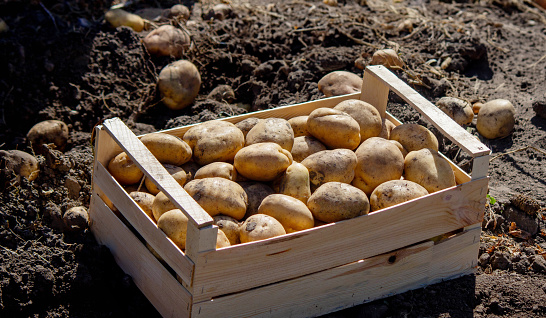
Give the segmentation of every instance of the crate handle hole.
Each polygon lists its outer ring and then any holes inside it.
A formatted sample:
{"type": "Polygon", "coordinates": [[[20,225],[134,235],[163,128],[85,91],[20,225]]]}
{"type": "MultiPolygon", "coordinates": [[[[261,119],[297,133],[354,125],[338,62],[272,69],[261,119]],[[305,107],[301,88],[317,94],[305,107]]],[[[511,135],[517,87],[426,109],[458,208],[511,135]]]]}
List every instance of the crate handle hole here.
{"type": "Polygon", "coordinates": [[[388,263],[391,264],[395,263],[396,259],[396,255],[391,255],[388,259],[388,263]]]}

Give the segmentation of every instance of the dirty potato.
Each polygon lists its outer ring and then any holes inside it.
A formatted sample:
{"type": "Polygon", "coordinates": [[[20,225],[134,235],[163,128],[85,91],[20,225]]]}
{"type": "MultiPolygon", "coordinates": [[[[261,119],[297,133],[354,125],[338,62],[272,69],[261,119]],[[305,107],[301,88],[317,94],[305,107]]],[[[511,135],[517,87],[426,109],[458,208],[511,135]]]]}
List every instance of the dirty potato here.
{"type": "Polygon", "coordinates": [[[240,223],[235,219],[229,216],[223,215],[217,215],[213,217],[213,223],[218,226],[219,230],[222,230],[226,237],[230,243],[230,245],[235,245],[240,243],[240,235],[239,231],[240,223]]]}
{"type": "Polygon", "coordinates": [[[134,184],[138,182],[143,178],[144,174],[140,169],[126,153],[122,152],[111,159],[108,165],[108,169],[112,176],[122,185],[129,185],[134,184]]]}
{"type": "Polygon", "coordinates": [[[420,185],[412,181],[406,180],[392,180],[383,183],[376,187],[370,196],[370,201],[371,211],[376,211],[382,209],[401,203],[423,196],[428,194],[428,191],[420,185]]]}
{"type": "Polygon", "coordinates": [[[310,135],[307,129],[307,122],[308,116],[298,116],[288,119],[288,120],[294,132],[294,137],[306,136],[310,135]]]}
{"type": "Polygon", "coordinates": [[[183,139],[192,149],[194,161],[200,165],[206,165],[216,161],[229,162],[233,161],[236,153],[243,148],[245,140],[244,136],[241,130],[231,123],[222,121],[208,121],[195,126],[191,128],[184,134],[183,139]]]}
{"type": "Polygon", "coordinates": [[[309,156],[300,163],[308,169],[311,187],[312,192],[323,184],[325,183],[334,181],[346,183],[351,183],[355,175],[355,169],[357,165],[357,156],[353,151],[346,149],[336,149],[321,151],[309,156]]]}
{"type": "Polygon", "coordinates": [[[335,71],[327,74],[319,80],[318,85],[318,89],[327,97],[337,96],[342,95],[354,93],[361,91],[362,85],[362,78],[357,74],[346,71],[335,71]]]}
{"type": "Polygon", "coordinates": [[[286,170],[293,162],[290,152],[280,146],[277,143],[267,142],[249,145],[240,150],[235,156],[234,161],[234,166],[238,173],[248,179],[258,181],[272,181],[286,171],[286,170]]]}
{"type": "Polygon", "coordinates": [[[268,215],[260,214],[256,214],[251,216],[241,225],[240,230],[240,237],[241,243],[253,242],[270,238],[286,234],[284,228],[280,222],[274,218],[268,215]]]}
{"type": "Polygon", "coordinates": [[[295,198],[301,201],[306,205],[307,201],[311,194],[310,182],[309,173],[308,169],[302,164],[297,162],[293,162],[287,169],[283,175],[277,180],[275,180],[276,189],[278,193],[287,195],[295,198]]]}
{"type": "Polygon", "coordinates": [[[318,108],[310,113],[307,123],[307,128],[310,134],[331,149],[344,148],[354,150],[360,143],[361,138],[360,133],[360,126],[356,120],[348,114],[339,110],[328,108],[318,108]]]}
{"type": "Polygon", "coordinates": [[[356,217],[361,215],[365,215],[369,213],[370,207],[369,201],[365,193],[361,190],[349,184],[338,182],[328,182],[320,186],[311,196],[307,204],[315,219],[328,223],[335,222],[356,217]]]}
{"type": "Polygon", "coordinates": [[[175,136],[164,133],[153,133],[151,134],[147,134],[140,138],[141,141],[156,158],[160,163],[179,166],[189,161],[192,157],[192,149],[185,141],[175,136]]]}
{"type": "Polygon", "coordinates": [[[162,25],[148,34],[142,41],[150,55],[159,56],[169,56],[175,58],[181,58],[185,50],[189,48],[191,41],[190,37],[188,33],[171,25],[162,25]]]}
{"type": "Polygon", "coordinates": [[[291,126],[286,119],[279,118],[268,118],[259,121],[247,134],[245,144],[246,146],[259,143],[272,142],[279,144],[284,149],[291,152],[294,140],[294,133],[291,126]]]}
{"type": "Polygon", "coordinates": [[[195,179],[200,179],[214,177],[219,177],[227,179],[233,181],[237,181],[237,172],[233,166],[234,165],[224,162],[214,162],[200,168],[195,174],[195,179]]]}
{"type": "Polygon", "coordinates": [[[356,99],[349,99],[341,102],[334,107],[334,109],[342,111],[348,114],[356,120],[360,127],[361,142],[371,137],[377,137],[381,133],[382,127],[382,119],[378,110],[372,105],[366,102],[356,99]]]}
{"type": "Polygon", "coordinates": [[[429,130],[425,127],[421,125],[417,124],[404,124],[397,126],[392,130],[390,135],[390,139],[398,141],[408,152],[425,148],[430,148],[438,151],[438,141],[435,135],[429,130]]]}
{"type": "Polygon", "coordinates": [[[285,229],[286,233],[290,233],[311,228],[314,226],[314,221],[313,216],[306,204],[295,198],[284,194],[272,194],[264,199],[259,208],[257,213],[268,215],[273,217],[281,223],[285,229]]]}
{"type": "Polygon", "coordinates": [[[435,150],[426,148],[415,151],[412,151],[407,154],[404,163],[404,178],[417,183],[424,187],[429,193],[431,193],[457,185],[456,182],[453,170],[448,161],[435,150]]]}
{"type": "Polygon", "coordinates": [[[315,138],[311,136],[300,136],[295,138],[291,153],[294,161],[299,162],[303,161],[304,159],[313,154],[327,149],[325,145],[315,138]]]}
{"type": "MultiPolygon", "coordinates": [[[[187,176],[184,170],[180,167],[168,164],[164,164],[163,166],[172,177],[183,187],[185,184],[187,180],[187,176]]],[[[161,191],[151,179],[147,177],[145,177],[145,179],[144,183],[146,187],[146,188],[151,194],[155,195],[159,193],[161,191]]]]}
{"type": "Polygon", "coordinates": [[[161,95],[163,103],[169,108],[173,110],[180,110],[192,104],[200,89],[201,83],[201,77],[198,69],[193,63],[187,60],[178,60],[164,67],[159,74],[157,85],[157,87],[161,95]]]}

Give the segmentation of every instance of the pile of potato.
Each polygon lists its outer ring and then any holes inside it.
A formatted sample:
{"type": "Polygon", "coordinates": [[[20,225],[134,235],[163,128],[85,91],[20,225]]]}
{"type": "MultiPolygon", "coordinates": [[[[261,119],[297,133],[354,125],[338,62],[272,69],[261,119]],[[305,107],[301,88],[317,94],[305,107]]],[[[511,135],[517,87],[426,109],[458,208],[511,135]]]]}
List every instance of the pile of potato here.
{"type": "MultiPolygon", "coordinates": [[[[262,119],[248,118],[236,124],[220,121],[204,122],[189,129],[181,139],[164,133],[149,134],[141,138],[142,142],[203,209],[211,215],[219,229],[217,248],[269,238],[364,215],[456,185],[454,173],[448,161],[438,153],[438,140],[428,129],[415,123],[396,126],[388,120],[383,120],[375,107],[361,100],[346,100],[331,108],[319,108],[307,115],[289,119],[275,118],[262,119]]],[[[120,153],[109,162],[108,169],[119,183],[130,188],[130,195],[157,224],[181,249],[185,249],[185,238],[188,219],[151,181],[143,180],[143,174],[125,153],[120,153]],[[135,191],[134,184],[145,185],[135,191]]]]}

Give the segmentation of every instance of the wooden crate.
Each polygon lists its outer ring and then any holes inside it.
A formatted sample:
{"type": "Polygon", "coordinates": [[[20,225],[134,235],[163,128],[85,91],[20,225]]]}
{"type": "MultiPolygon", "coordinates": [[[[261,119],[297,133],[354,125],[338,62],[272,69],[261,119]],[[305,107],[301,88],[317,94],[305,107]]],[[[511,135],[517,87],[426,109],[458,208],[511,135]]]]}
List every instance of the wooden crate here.
{"type": "MultiPolygon", "coordinates": [[[[401,124],[386,111],[389,89],[400,96],[446,136],[474,158],[471,177],[452,163],[458,185],[432,194],[363,216],[265,240],[215,250],[217,227],[212,224],[212,219],[178,184],[131,131],[118,119],[107,120],[96,129],[96,137],[92,200],[90,208],[91,229],[99,242],[109,247],[120,267],[133,278],[136,284],[164,317],[304,317],[317,316],[420,287],[472,273],[477,263],[480,233],[488,185],[487,174],[490,150],[436,107],[382,66],[370,66],[364,72],[362,93],[340,96],[222,119],[234,123],[249,117],[277,117],[288,118],[308,114],[318,107],[332,107],[346,99],[361,99],[374,105],[382,114],[397,124],[401,124]],[[185,253],[178,249],[128,195],[105,168],[110,159],[125,150],[132,159],[190,219],[185,253]],[[147,242],[165,261],[159,262],[142,242],[147,242]],[[430,240],[442,234],[442,240],[430,240]],[[113,204],[118,211],[108,208],[113,204]]],[[[191,126],[161,131],[181,137],[191,126]]]]}

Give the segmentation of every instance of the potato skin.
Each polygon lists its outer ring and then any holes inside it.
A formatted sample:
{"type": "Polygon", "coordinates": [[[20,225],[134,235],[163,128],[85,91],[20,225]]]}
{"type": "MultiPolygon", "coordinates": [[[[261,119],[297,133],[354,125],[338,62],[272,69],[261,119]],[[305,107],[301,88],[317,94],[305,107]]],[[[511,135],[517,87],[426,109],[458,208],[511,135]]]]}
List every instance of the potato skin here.
{"type": "Polygon", "coordinates": [[[284,149],[291,151],[294,140],[294,133],[291,126],[286,119],[279,118],[268,118],[259,121],[247,134],[246,137],[245,146],[259,143],[272,142],[279,144],[284,149]]]}
{"type": "Polygon", "coordinates": [[[406,180],[392,180],[383,183],[376,187],[370,196],[370,201],[371,211],[376,211],[382,209],[404,202],[429,194],[428,191],[420,185],[412,181],[406,180]]]}
{"type": "Polygon", "coordinates": [[[185,249],[188,219],[181,210],[177,209],[173,209],[165,212],[161,216],[157,221],[158,228],[162,230],[181,250],[185,249]]]}
{"type": "Polygon", "coordinates": [[[386,139],[390,139],[390,135],[392,130],[397,126],[389,120],[385,118],[385,119],[382,120],[382,129],[378,137],[380,137],[386,139]]]}
{"type": "Polygon", "coordinates": [[[429,130],[425,127],[418,124],[404,124],[397,126],[392,130],[390,135],[390,139],[398,141],[408,152],[425,148],[430,148],[434,150],[438,151],[438,141],[435,135],[429,130]]]}
{"type": "Polygon", "coordinates": [[[163,192],[159,192],[155,197],[152,203],[152,210],[153,216],[156,221],[160,218],[162,214],[170,210],[177,209],[178,209],[163,192]]]}
{"type": "Polygon", "coordinates": [[[299,136],[294,139],[293,147],[291,152],[294,161],[299,162],[303,161],[304,159],[313,154],[327,149],[328,148],[324,145],[317,139],[311,136],[299,136]]]}
{"type": "Polygon", "coordinates": [[[375,107],[368,103],[357,99],[349,99],[341,102],[334,107],[334,109],[342,111],[348,114],[356,120],[360,127],[361,142],[371,137],[377,137],[381,133],[382,127],[382,119],[380,113],[375,107]]]}
{"type": "Polygon", "coordinates": [[[232,245],[224,231],[220,229],[218,229],[217,236],[216,247],[217,249],[231,246],[232,245]]]}
{"type": "Polygon", "coordinates": [[[437,107],[445,113],[456,122],[460,125],[467,125],[471,123],[473,119],[474,115],[472,108],[469,102],[458,98],[452,97],[443,97],[436,102],[437,107]]]}
{"type": "Polygon", "coordinates": [[[137,32],[141,32],[144,28],[144,20],[139,16],[128,12],[121,9],[110,9],[105,14],[105,19],[112,27],[116,28],[122,26],[126,26],[130,27],[137,32]]]}
{"type": "Polygon", "coordinates": [[[503,99],[497,99],[488,102],[482,105],[478,112],[476,128],[481,135],[488,139],[502,138],[510,135],[515,125],[515,109],[510,101],[503,99]]]}
{"type": "Polygon", "coordinates": [[[406,157],[404,163],[404,178],[407,180],[413,181],[421,185],[430,193],[431,193],[457,185],[456,184],[454,173],[448,161],[440,155],[437,151],[427,148],[409,152],[406,157]]]}
{"type": "Polygon", "coordinates": [[[245,215],[248,203],[248,198],[243,188],[238,184],[232,181],[218,177],[211,177],[213,178],[195,179],[186,184],[184,188],[194,199],[209,215],[214,216],[221,214],[230,216],[237,220],[241,220],[245,215]]]}
{"type": "Polygon", "coordinates": [[[144,175],[142,171],[138,167],[126,153],[122,152],[111,159],[108,165],[108,170],[117,181],[122,185],[128,185],[136,183],[140,181],[144,175]]]}
{"type": "Polygon", "coordinates": [[[357,121],[348,114],[339,110],[328,108],[318,108],[310,113],[307,123],[307,128],[310,134],[319,140],[329,148],[332,149],[340,148],[353,149],[357,148],[360,143],[360,127],[357,121]]]}
{"type": "Polygon", "coordinates": [[[349,184],[338,182],[328,182],[319,187],[310,197],[307,204],[315,219],[328,223],[335,222],[356,217],[362,215],[368,214],[370,207],[369,201],[365,193],[361,190],[349,184]]]}
{"type": "Polygon", "coordinates": [[[270,238],[286,234],[284,228],[280,222],[274,218],[268,215],[260,214],[255,214],[246,219],[240,228],[240,237],[241,243],[251,242],[270,238]]]}
{"type": "Polygon", "coordinates": [[[285,229],[286,233],[290,233],[311,228],[314,226],[314,219],[312,214],[306,205],[306,204],[295,198],[284,194],[272,194],[264,199],[259,208],[257,213],[268,215],[273,217],[281,223],[285,229]]]}
{"type": "Polygon", "coordinates": [[[171,25],[162,25],[148,34],[142,41],[150,55],[161,56],[171,56],[175,58],[181,58],[185,50],[189,48],[191,41],[189,34],[171,25]]]}
{"type": "Polygon", "coordinates": [[[175,136],[164,133],[153,133],[151,134],[147,134],[140,138],[141,141],[156,158],[160,163],[179,166],[189,161],[192,157],[192,149],[185,141],[175,136]]]}
{"type": "Polygon", "coordinates": [[[239,231],[240,223],[235,219],[229,216],[223,215],[215,215],[213,219],[214,224],[218,226],[219,230],[222,230],[231,245],[235,245],[240,243],[240,235],[239,231]]]}
{"type": "MultiPolygon", "coordinates": [[[[184,170],[180,167],[168,164],[163,165],[167,171],[182,187],[186,184],[187,176],[184,170]]],[[[151,194],[155,195],[157,194],[161,191],[150,178],[146,177],[145,178],[144,183],[146,187],[146,188],[151,194]]]]}
{"type": "Polygon", "coordinates": [[[288,120],[294,132],[294,138],[302,136],[308,136],[310,135],[307,129],[307,122],[308,116],[299,116],[288,119],[288,120]]]}
{"type": "Polygon", "coordinates": [[[325,150],[309,156],[301,162],[309,171],[311,190],[313,191],[325,183],[334,181],[346,183],[350,183],[353,179],[355,175],[355,170],[357,163],[357,156],[353,151],[346,149],[336,149],[332,150],[325,150]]]}
{"type": "Polygon", "coordinates": [[[369,196],[375,188],[382,183],[391,180],[400,179],[403,173],[404,162],[404,158],[398,147],[387,140],[379,137],[372,137],[363,142],[355,152],[357,160],[355,170],[355,177],[351,184],[363,191],[369,196]]]}
{"type": "Polygon", "coordinates": [[[36,158],[30,154],[19,150],[0,150],[0,168],[6,167],[8,169],[13,170],[13,172],[19,176],[26,178],[28,181],[32,181],[36,179],[39,175],[39,166],[38,162],[36,158]]]}
{"type": "Polygon", "coordinates": [[[318,89],[327,97],[343,95],[357,92],[361,90],[362,86],[362,78],[356,74],[346,71],[335,71],[327,74],[319,80],[318,85],[318,89]]]}
{"type": "Polygon", "coordinates": [[[242,131],[233,124],[221,121],[208,121],[191,128],[184,134],[183,139],[191,148],[193,152],[193,157],[195,162],[200,165],[206,165],[215,161],[232,162],[237,152],[243,148],[245,140],[242,131]]]}
{"type": "Polygon", "coordinates": [[[153,209],[152,211],[153,202],[155,198],[155,196],[149,193],[144,192],[140,191],[134,191],[129,193],[129,195],[139,206],[152,220],[156,221],[153,215],[153,209]]]}
{"type": "Polygon", "coordinates": [[[235,181],[237,180],[237,172],[233,165],[225,162],[213,162],[200,168],[195,174],[195,179],[200,179],[212,177],[219,177],[224,178],[228,180],[235,181]]]}
{"type": "Polygon", "coordinates": [[[263,199],[269,195],[275,193],[273,189],[268,185],[262,182],[248,181],[238,183],[243,187],[243,188],[248,198],[248,202],[247,211],[244,217],[248,217],[251,215],[258,213],[258,209],[263,199]]]}
{"type": "Polygon", "coordinates": [[[27,136],[27,140],[31,145],[35,153],[43,153],[40,147],[44,144],[53,143],[55,146],[56,150],[64,151],[69,137],[69,131],[68,127],[64,122],[57,120],[46,120],[36,124],[28,131],[27,136]]]}
{"type": "Polygon", "coordinates": [[[309,173],[308,169],[302,164],[297,162],[293,162],[287,169],[283,175],[277,180],[275,180],[275,185],[278,186],[277,193],[284,194],[295,198],[306,204],[311,194],[310,180],[309,173]]]}
{"type": "Polygon", "coordinates": [[[161,70],[157,84],[157,87],[163,99],[163,103],[169,108],[173,110],[180,110],[192,104],[199,91],[201,84],[201,79],[200,74],[196,66],[188,60],[178,60],[166,66],[161,70]]]}
{"type": "Polygon", "coordinates": [[[245,140],[248,133],[254,126],[258,124],[258,123],[261,119],[253,117],[240,121],[234,125],[242,131],[245,138],[245,140]]]}
{"type": "Polygon", "coordinates": [[[242,149],[235,155],[234,162],[234,166],[239,174],[251,180],[260,181],[272,181],[283,173],[293,161],[290,153],[279,145],[271,142],[264,143],[259,143],[247,146],[242,149]]]}

